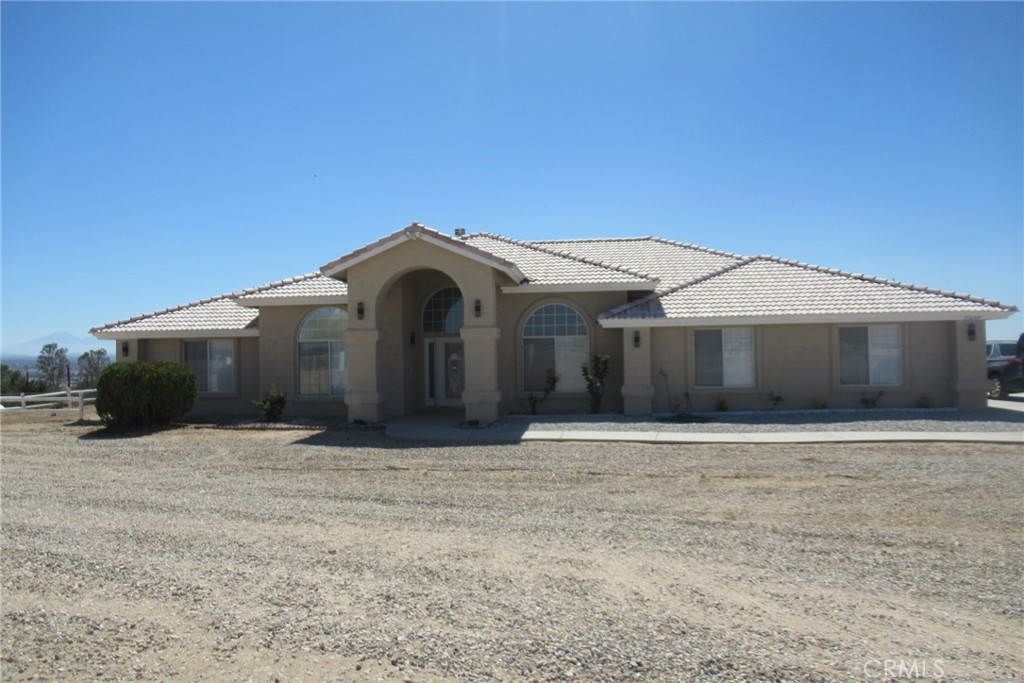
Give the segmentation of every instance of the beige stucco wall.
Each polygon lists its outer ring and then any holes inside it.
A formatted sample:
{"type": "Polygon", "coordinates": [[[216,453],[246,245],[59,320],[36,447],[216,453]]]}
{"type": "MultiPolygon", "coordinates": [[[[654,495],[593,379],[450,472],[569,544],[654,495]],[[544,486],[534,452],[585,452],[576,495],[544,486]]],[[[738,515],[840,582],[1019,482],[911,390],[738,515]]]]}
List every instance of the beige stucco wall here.
{"type": "MultiPolygon", "coordinates": [[[[591,332],[591,354],[609,354],[612,363],[603,406],[604,412],[663,412],[687,408],[684,397],[688,392],[693,411],[715,411],[721,397],[731,410],[770,410],[769,391],[785,398],[779,409],[807,409],[819,402],[830,408],[860,408],[862,398],[881,391],[880,408],[915,407],[925,400],[933,407],[956,407],[966,411],[986,408],[985,324],[975,324],[975,340],[969,340],[968,322],[923,322],[901,324],[903,385],[899,387],[851,388],[838,386],[837,326],[828,324],[755,326],[755,387],[722,390],[692,386],[691,328],[640,329],[640,347],[633,346],[633,329],[603,329],[596,322],[597,315],[625,301],[625,292],[521,295],[500,293],[501,278],[491,274],[489,289],[493,292],[492,319],[496,324],[472,328],[498,339],[480,345],[477,363],[489,362],[501,397],[495,402],[500,413],[526,411],[526,395],[522,388],[522,328],[529,313],[542,304],[560,302],[573,306],[583,314],[591,332]],[[623,387],[627,369],[631,380],[623,387]],[[488,362],[488,343],[494,355],[488,362]]],[[[425,409],[423,305],[440,288],[457,284],[448,274],[432,268],[411,270],[387,283],[374,324],[379,325],[375,371],[384,415],[410,414],[425,409]]],[[[261,311],[259,338],[235,338],[237,395],[225,397],[200,397],[195,414],[257,414],[252,402],[274,385],[289,394],[287,415],[347,416],[345,400],[298,397],[297,334],[302,322],[317,306],[264,307],[261,311]]],[[[129,360],[181,360],[181,339],[129,339],[129,360]]],[[[553,395],[541,408],[542,413],[583,413],[589,410],[589,397],[583,392],[572,395],[553,395]]],[[[468,326],[476,322],[471,309],[475,298],[464,294],[468,326]]],[[[350,376],[360,369],[350,363],[350,376]]]]}
{"type": "MultiPolygon", "coordinates": [[[[502,333],[498,343],[498,378],[503,391],[502,412],[527,412],[527,393],[523,388],[522,330],[529,315],[539,306],[550,303],[563,303],[571,306],[582,314],[589,328],[590,340],[590,355],[609,355],[610,365],[601,412],[621,412],[623,408],[621,389],[623,379],[622,330],[602,328],[596,321],[599,314],[626,302],[626,291],[619,292],[544,294],[498,294],[498,323],[502,333]]],[[[539,409],[539,413],[589,413],[590,398],[586,392],[571,394],[553,394],[539,409]]]]}
{"type": "MultiPolygon", "coordinates": [[[[343,420],[347,414],[343,397],[313,397],[300,395],[298,384],[298,332],[307,316],[322,306],[316,305],[304,306],[267,306],[260,309],[259,359],[261,364],[259,390],[261,395],[274,387],[288,394],[284,416],[299,415],[335,417],[343,420]]],[[[337,308],[346,309],[343,304],[337,308]]]]}
{"type": "Polygon", "coordinates": [[[984,375],[984,350],[970,354],[972,359],[958,363],[956,347],[957,322],[919,322],[901,324],[903,384],[897,387],[840,387],[838,381],[838,326],[825,324],[805,325],[775,325],[755,327],[755,363],[756,383],[754,387],[731,389],[694,387],[692,374],[692,333],[690,328],[659,328],[652,331],[652,372],[654,380],[654,411],[661,412],[685,408],[685,396],[688,392],[695,411],[715,411],[721,398],[731,410],[767,410],[773,407],[768,397],[771,392],[784,398],[778,409],[808,409],[820,402],[830,408],[861,408],[861,399],[883,392],[878,405],[883,408],[914,407],[925,404],[935,407],[958,406],[958,398],[954,390],[958,366],[975,364],[974,372],[984,375]],[[669,384],[659,375],[663,369],[669,384]]]}
{"type": "MultiPolygon", "coordinates": [[[[236,390],[235,394],[224,396],[205,396],[201,394],[192,413],[199,415],[259,415],[252,401],[260,396],[259,374],[260,370],[259,355],[259,339],[250,337],[233,339],[235,346],[236,390]]],[[[155,338],[137,340],[133,345],[137,350],[137,360],[156,361],[182,361],[182,341],[206,339],[202,337],[191,337],[187,339],[155,338]]]]}

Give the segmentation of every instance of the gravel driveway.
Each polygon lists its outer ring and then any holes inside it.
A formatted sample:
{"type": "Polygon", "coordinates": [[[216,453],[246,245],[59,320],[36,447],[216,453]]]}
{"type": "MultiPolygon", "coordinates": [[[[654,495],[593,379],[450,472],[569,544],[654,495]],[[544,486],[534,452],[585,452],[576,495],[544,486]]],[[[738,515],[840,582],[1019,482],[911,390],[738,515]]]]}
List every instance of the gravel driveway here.
{"type": "Polygon", "coordinates": [[[121,438],[104,437],[95,425],[69,426],[63,417],[2,416],[2,678],[63,680],[614,681],[829,681],[906,680],[910,674],[949,681],[1004,681],[1023,677],[1024,473],[1021,446],[992,444],[735,445],[551,444],[457,447],[396,443],[374,433],[305,430],[242,431],[192,427],[121,438]]]}

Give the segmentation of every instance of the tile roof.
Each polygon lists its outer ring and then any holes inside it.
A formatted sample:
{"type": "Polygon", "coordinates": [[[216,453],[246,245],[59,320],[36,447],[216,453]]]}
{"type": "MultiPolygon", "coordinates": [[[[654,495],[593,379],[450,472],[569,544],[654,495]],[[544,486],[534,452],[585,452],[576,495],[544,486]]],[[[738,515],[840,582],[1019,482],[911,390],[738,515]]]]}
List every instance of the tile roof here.
{"type": "Polygon", "coordinates": [[[660,279],[662,290],[691,281],[717,271],[727,266],[741,261],[743,257],[739,255],[657,237],[535,241],[529,244],[557,250],[604,262],[615,263],[660,279]]]}
{"type": "Polygon", "coordinates": [[[318,274],[313,274],[285,280],[257,289],[252,292],[233,297],[243,303],[254,300],[277,299],[296,297],[342,297],[347,296],[348,286],[346,282],[318,274]]]}
{"type": "MultiPolygon", "coordinates": [[[[524,276],[526,285],[593,285],[655,290],[651,296],[618,307],[600,315],[603,324],[619,325],[634,321],[674,324],[715,320],[792,321],[842,317],[898,316],[949,319],[961,315],[976,315],[982,318],[1003,317],[1018,309],[992,301],[766,256],[747,257],[654,237],[526,242],[484,232],[455,239],[415,224],[332,263],[362,257],[411,231],[501,269],[524,276]]],[[[93,328],[90,332],[102,338],[116,335],[246,331],[253,335],[258,328],[258,305],[299,299],[314,301],[346,297],[348,284],[317,272],[93,328]]]]}
{"type": "Polygon", "coordinates": [[[124,333],[199,332],[252,330],[258,327],[258,310],[240,305],[236,300],[251,297],[295,296],[300,292],[337,294],[347,292],[347,284],[315,273],[278,281],[265,285],[215,297],[139,316],[94,328],[90,332],[96,335],[124,333]]]}
{"type": "Polygon", "coordinates": [[[600,316],[605,320],[684,320],[787,317],[860,315],[955,314],[1009,313],[1016,308],[963,294],[941,291],[768,256],[750,257],[693,281],[612,310],[600,316]]]}
{"type": "Polygon", "coordinates": [[[657,278],[636,270],[609,261],[596,259],[547,246],[543,244],[526,242],[488,233],[475,233],[464,237],[466,243],[515,264],[527,278],[527,284],[579,284],[638,283],[640,289],[649,287],[657,278]]]}

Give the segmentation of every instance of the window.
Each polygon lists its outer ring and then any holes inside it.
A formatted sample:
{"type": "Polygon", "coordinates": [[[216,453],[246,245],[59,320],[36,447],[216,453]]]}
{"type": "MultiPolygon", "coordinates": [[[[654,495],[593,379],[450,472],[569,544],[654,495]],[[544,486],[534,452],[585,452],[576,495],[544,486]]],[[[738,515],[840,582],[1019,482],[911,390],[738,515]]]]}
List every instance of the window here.
{"type": "Polygon", "coordinates": [[[755,383],[754,360],[754,336],[752,328],[725,328],[721,329],[698,329],[693,332],[695,386],[727,388],[753,387],[755,383]]]}
{"type": "Polygon", "coordinates": [[[851,327],[840,327],[839,332],[839,363],[840,385],[847,386],[889,386],[901,384],[901,338],[899,325],[892,324],[851,327]]]}
{"type": "Polygon", "coordinates": [[[456,287],[447,287],[436,292],[426,303],[423,316],[423,333],[448,332],[458,332],[463,327],[464,315],[464,302],[460,290],[456,287]]]}
{"type": "Polygon", "coordinates": [[[548,369],[551,369],[559,378],[555,393],[583,392],[587,388],[580,368],[589,361],[589,339],[587,327],[581,315],[571,307],[563,304],[548,304],[537,309],[527,319],[523,332],[524,387],[526,391],[544,391],[548,369]]]}
{"type": "Polygon", "coordinates": [[[234,341],[230,339],[186,341],[183,346],[184,363],[190,367],[197,376],[198,392],[206,394],[232,394],[235,390],[234,341]]]}
{"type": "Polygon", "coordinates": [[[309,315],[301,326],[298,337],[299,379],[299,394],[305,396],[336,396],[344,394],[347,384],[346,348],[342,338],[347,325],[347,314],[343,309],[332,307],[319,308],[309,315]]]}

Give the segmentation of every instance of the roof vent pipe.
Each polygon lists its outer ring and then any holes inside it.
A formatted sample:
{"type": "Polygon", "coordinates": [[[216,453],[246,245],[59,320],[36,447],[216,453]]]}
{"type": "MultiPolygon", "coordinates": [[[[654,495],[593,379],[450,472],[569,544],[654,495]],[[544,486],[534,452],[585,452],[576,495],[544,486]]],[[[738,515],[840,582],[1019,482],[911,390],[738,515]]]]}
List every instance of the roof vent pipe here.
{"type": "Polygon", "coordinates": [[[461,238],[465,237],[466,233],[465,229],[463,228],[455,228],[454,233],[455,237],[461,238]]]}

